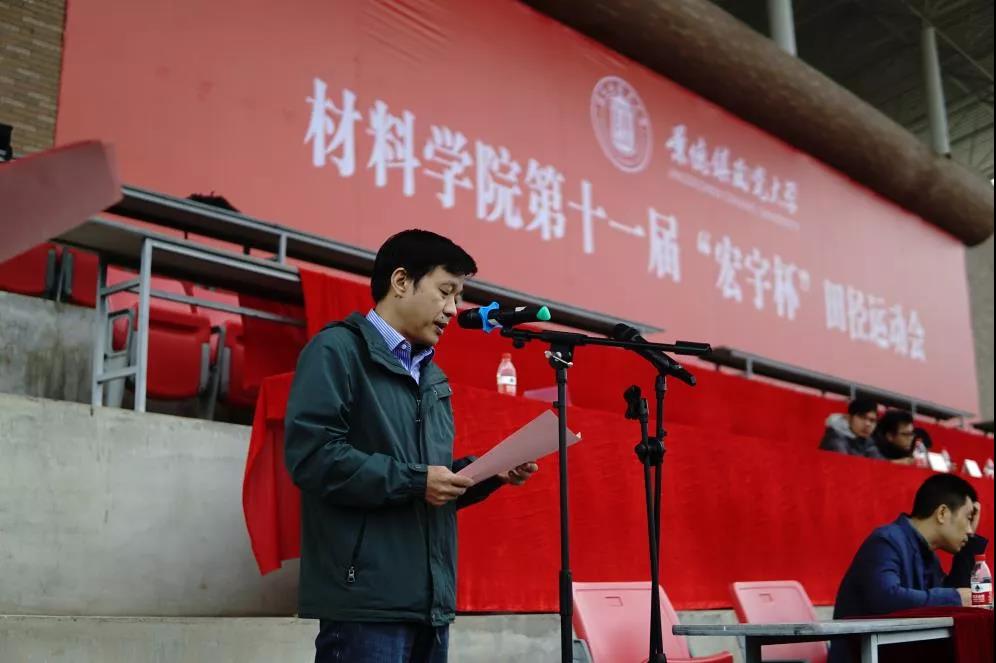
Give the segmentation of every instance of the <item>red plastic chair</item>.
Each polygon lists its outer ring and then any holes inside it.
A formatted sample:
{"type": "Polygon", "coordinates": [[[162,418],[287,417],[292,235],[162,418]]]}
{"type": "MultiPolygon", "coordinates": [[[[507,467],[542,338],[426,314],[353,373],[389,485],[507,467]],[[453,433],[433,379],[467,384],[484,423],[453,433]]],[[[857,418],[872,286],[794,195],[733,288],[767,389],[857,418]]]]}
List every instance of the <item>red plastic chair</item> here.
{"type": "MultiPolygon", "coordinates": [[[[798,581],[783,581],[736,582],[729,585],[735,611],[740,622],[755,624],[816,622],[818,618],[808,594],[798,581]]],[[[825,663],[828,655],[827,645],[823,641],[780,645],[762,646],[762,658],[766,660],[802,660],[811,663],[825,663]]]]}
{"type": "MultiPolygon", "coordinates": [[[[578,638],[586,642],[591,654],[592,663],[640,663],[647,660],[651,587],[650,582],[598,582],[590,583],[574,582],[573,587],[573,626],[578,638]]],[[[733,657],[728,651],[704,657],[691,658],[685,637],[672,634],[672,627],[680,622],[665,592],[661,588],[660,595],[664,652],[671,663],[694,661],[701,663],[733,663],[733,657]]]]}
{"type": "Polygon", "coordinates": [[[60,296],[62,300],[82,306],[93,308],[96,303],[96,292],[98,265],[98,259],[95,254],[70,248],[63,248],[60,272],[62,281],[60,296]]]}
{"type": "Polygon", "coordinates": [[[224,322],[224,346],[220,360],[220,387],[219,396],[222,401],[228,404],[240,407],[251,407],[255,405],[259,387],[248,388],[245,383],[245,348],[243,336],[244,331],[241,323],[232,321],[224,322]]]}
{"type": "Polygon", "coordinates": [[[0,290],[26,295],[48,297],[54,294],[56,283],[58,249],[54,244],[46,243],[28,250],[0,264],[0,290]]]}
{"type": "MultiPolygon", "coordinates": [[[[211,327],[209,319],[202,315],[152,306],[150,312],[148,355],[147,394],[151,398],[170,400],[181,400],[198,396],[207,389],[211,364],[211,327]]],[[[114,350],[122,349],[126,345],[128,318],[117,318],[114,325],[114,350]]],[[[134,329],[137,329],[137,311],[134,316],[134,329]]]]}

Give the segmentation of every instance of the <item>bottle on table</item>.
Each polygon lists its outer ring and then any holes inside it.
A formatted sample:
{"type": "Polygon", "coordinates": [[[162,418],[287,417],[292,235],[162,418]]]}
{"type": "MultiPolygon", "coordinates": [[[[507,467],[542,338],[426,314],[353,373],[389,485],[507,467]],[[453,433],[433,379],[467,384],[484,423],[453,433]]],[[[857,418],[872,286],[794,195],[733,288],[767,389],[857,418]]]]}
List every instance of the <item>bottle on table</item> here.
{"type": "Polygon", "coordinates": [[[914,463],[916,467],[925,468],[929,467],[928,451],[922,441],[917,440],[913,453],[914,463]]]}
{"type": "Polygon", "coordinates": [[[511,353],[503,353],[502,358],[497,370],[497,393],[516,396],[517,386],[516,370],[511,359],[511,353]]]}
{"type": "Polygon", "coordinates": [[[976,555],[975,562],[970,581],[971,587],[971,603],[973,607],[981,607],[992,609],[993,605],[992,584],[991,573],[986,562],[985,555],[976,555]]]}
{"type": "Polygon", "coordinates": [[[992,458],[988,458],[984,466],[983,472],[983,476],[990,479],[994,479],[994,462],[992,458]]]}

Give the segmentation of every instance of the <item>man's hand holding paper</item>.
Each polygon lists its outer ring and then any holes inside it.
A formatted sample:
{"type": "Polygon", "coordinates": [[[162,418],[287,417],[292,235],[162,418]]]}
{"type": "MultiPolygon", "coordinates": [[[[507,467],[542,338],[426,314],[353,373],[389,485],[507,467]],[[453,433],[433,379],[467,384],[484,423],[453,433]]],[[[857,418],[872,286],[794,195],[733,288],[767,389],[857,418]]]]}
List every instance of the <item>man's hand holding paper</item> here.
{"type": "Polygon", "coordinates": [[[531,461],[522,464],[510,470],[497,474],[498,478],[504,483],[517,486],[522,485],[525,481],[529,479],[532,474],[539,470],[539,465],[535,462],[531,461]]]}
{"type": "MultiPolygon", "coordinates": [[[[549,409],[515,432],[471,464],[456,473],[468,477],[478,482],[496,475],[505,483],[513,485],[520,485],[539,468],[535,461],[556,451],[558,447],[558,419],[549,409]]],[[[581,436],[567,430],[567,446],[572,445],[580,440],[581,436]]]]}

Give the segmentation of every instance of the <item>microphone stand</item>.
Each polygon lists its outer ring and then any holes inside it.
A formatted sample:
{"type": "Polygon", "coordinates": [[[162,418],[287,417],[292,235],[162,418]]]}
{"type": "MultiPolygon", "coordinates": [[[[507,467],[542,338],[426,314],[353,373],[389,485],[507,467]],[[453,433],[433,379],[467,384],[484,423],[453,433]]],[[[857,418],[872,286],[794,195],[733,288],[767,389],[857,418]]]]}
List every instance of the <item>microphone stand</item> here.
{"type": "Polygon", "coordinates": [[[650,626],[648,663],[666,663],[667,658],[663,648],[663,633],[659,591],[660,567],[660,530],[663,458],[665,453],[663,421],[663,402],[666,391],[665,375],[658,374],[655,385],[656,399],[656,436],[648,436],[648,407],[646,398],[642,397],[640,388],[634,384],[623,393],[627,404],[626,418],[640,421],[641,439],[634,449],[637,457],[644,469],[644,482],[647,518],[651,577],[650,626]],[[653,492],[651,488],[651,468],[653,468],[653,492]]]}
{"type": "MultiPolygon", "coordinates": [[[[573,616],[572,583],[569,549],[569,524],[567,446],[567,371],[572,365],[575,348],[582,345],[595,345],[624,348],[636,351],[654,351],[690,355],[702,355],[711,350],[709,344],[695,343],[660,344],[640,341],[625,341],[550,330],[530,331],[503,327],[500,331],[501,335],[512,339],[515,348],[521,348],[531,341],[539,341],[549,344],[550,349],[545,354],[551,367],[555,370],[558,396],[554,404],[558,415],[558,447],[559,469],[561,567],[559,575],[559,612],[561,620],[561,663],[573,663],[572,620],[573,616]]],[[[659,539],[659,510],[651,514],[649,498],[649,465],[645,465],[648,499],[648,519],[658,521],[650,523],[652,577],[657,573],[657,557],[655,553],[659,539]]],[[[652,611],[656,605],[657,649],[662,657],[655,658],[654,642],[651,643],[651,663],[661,660],[666,661],[663,655],[659,605],[657,598],[657,577],[653,577],[653,591],[652,611]]],[[[663,437],[662,421],[663,395],[661,391],[658,403],[658,429],[663,437]]],[[[660,474],[657,479],[657,502],[660,502],[660,474]]],[[[646,439],[646,424],[644,423],[644,436],[646,439]]]]}

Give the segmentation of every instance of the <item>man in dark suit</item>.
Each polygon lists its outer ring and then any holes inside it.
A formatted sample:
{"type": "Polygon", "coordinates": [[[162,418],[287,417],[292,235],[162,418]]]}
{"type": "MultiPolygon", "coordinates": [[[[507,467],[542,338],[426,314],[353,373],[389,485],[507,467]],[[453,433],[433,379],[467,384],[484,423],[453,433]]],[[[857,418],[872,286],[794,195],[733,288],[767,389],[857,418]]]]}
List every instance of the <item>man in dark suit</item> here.
{"type": "MultiPolygon", "coordinates": [[[[969,582],[975,555],[984,553],[988,540],[975,534],[981,516],[977,493],[969,483],[957,476],[946,474],[935,474],[927,479],[916,492],[911,514],[902,514],[892,523],[878,528],[866,539],[857,552],[840,585],[835,602],[834,619],[883,614],[914,608],[932,606],[971,606],[969,582]],[[954,555],[950,573],[945,576],[935,552],[938,548],[954,555]]],[[[831,645],[830,662],[835,663],[849,660],[849,651],[845,643],[831,645]]]]}

